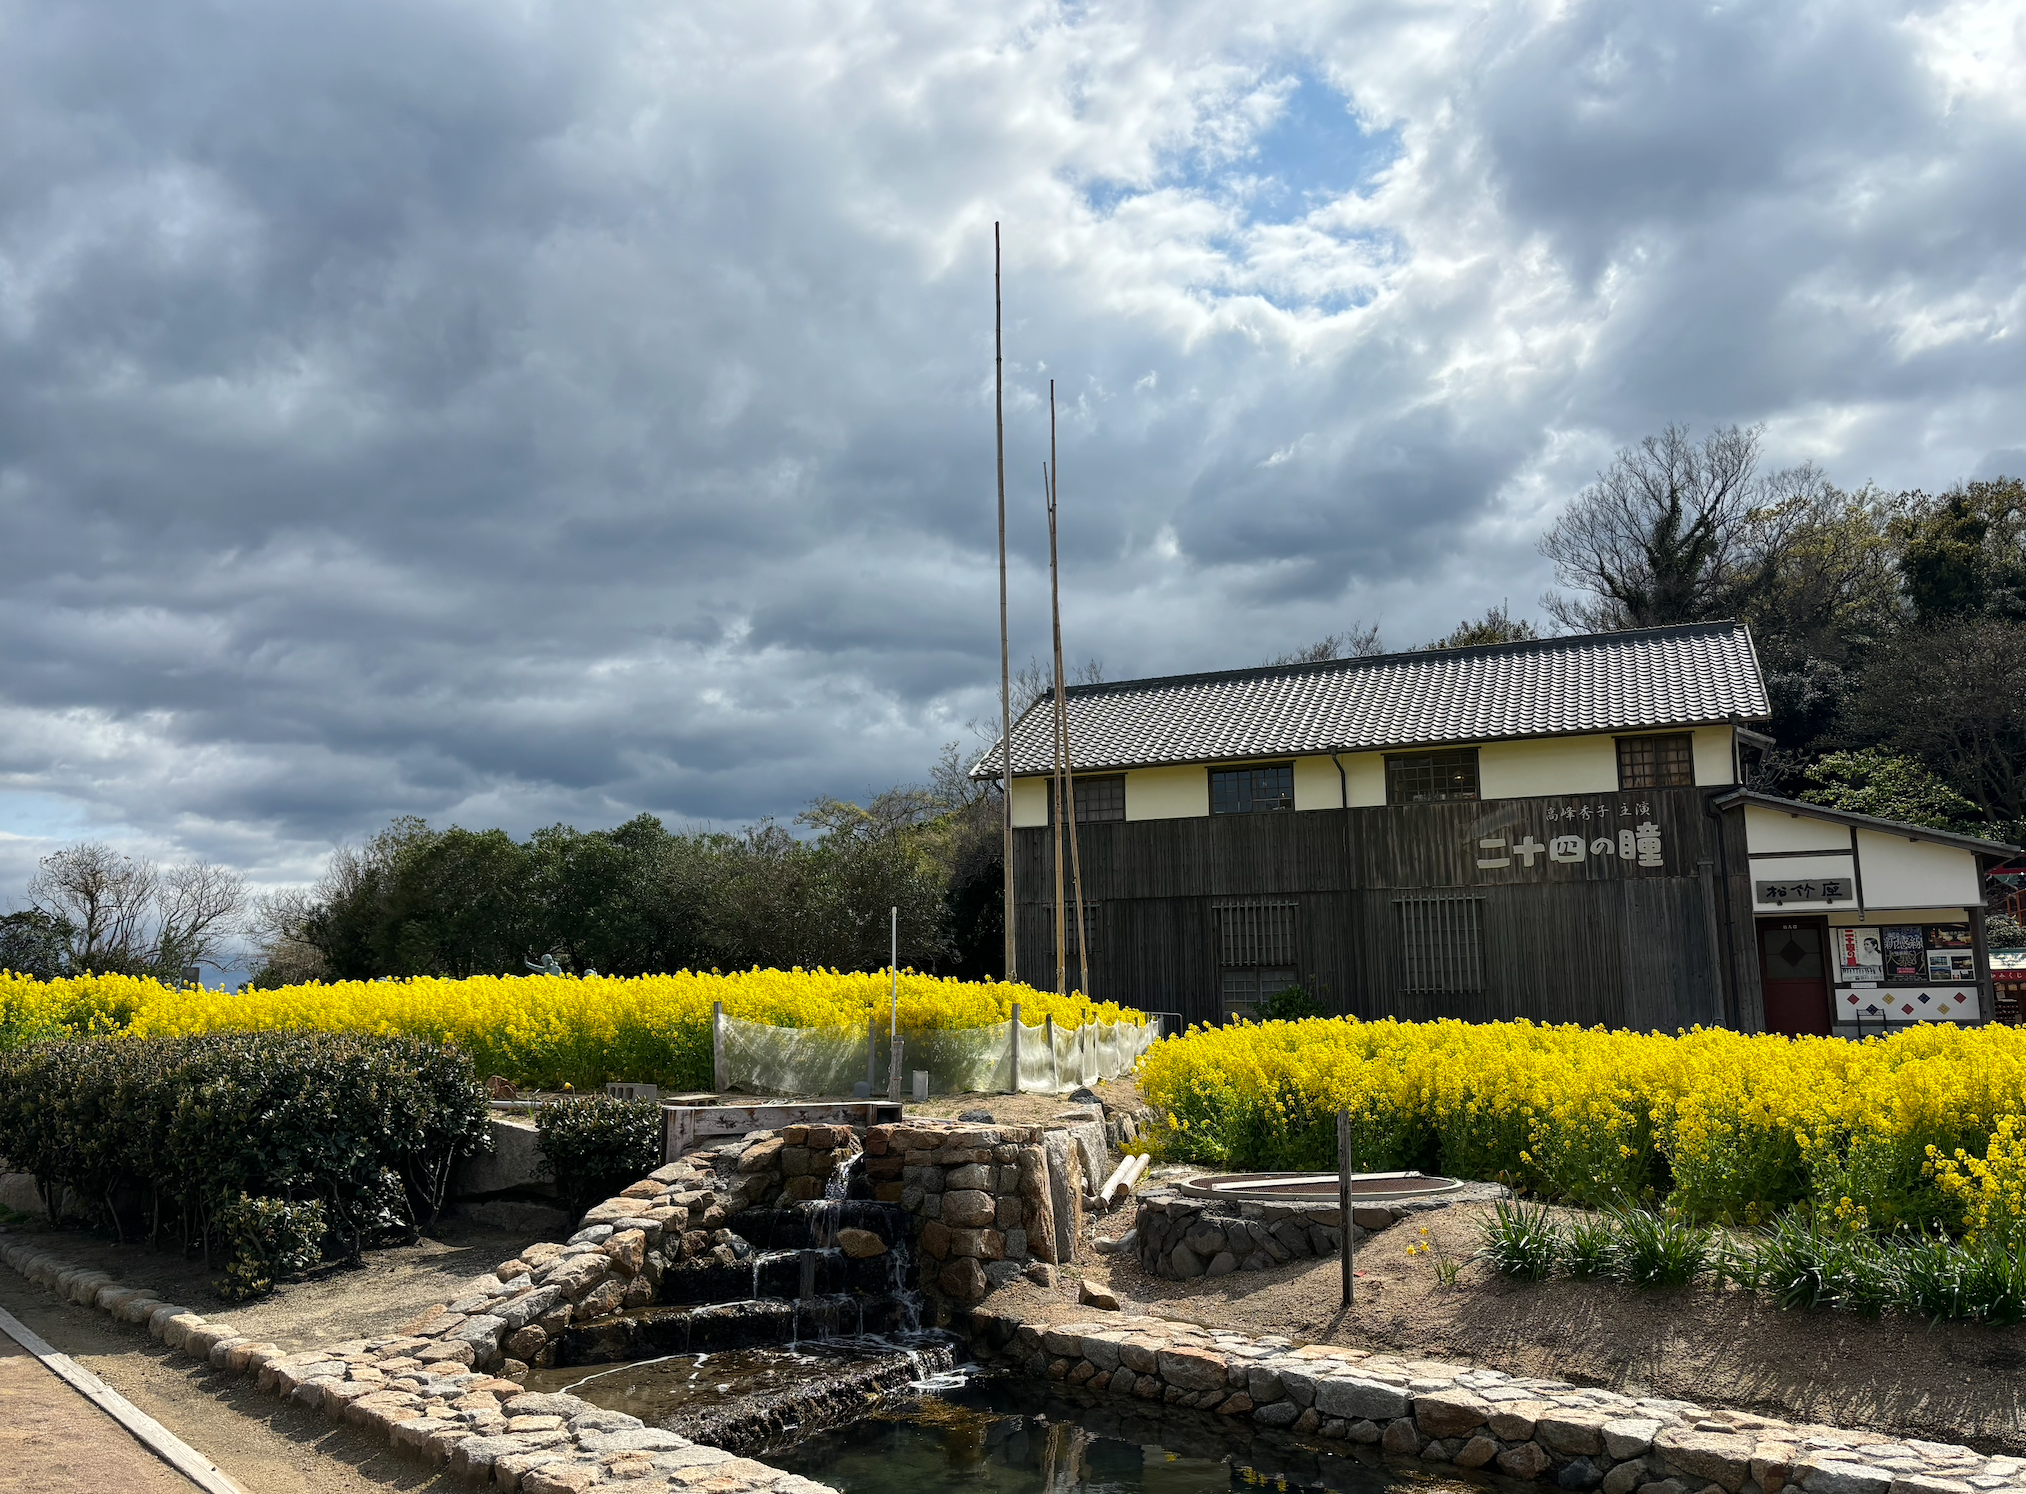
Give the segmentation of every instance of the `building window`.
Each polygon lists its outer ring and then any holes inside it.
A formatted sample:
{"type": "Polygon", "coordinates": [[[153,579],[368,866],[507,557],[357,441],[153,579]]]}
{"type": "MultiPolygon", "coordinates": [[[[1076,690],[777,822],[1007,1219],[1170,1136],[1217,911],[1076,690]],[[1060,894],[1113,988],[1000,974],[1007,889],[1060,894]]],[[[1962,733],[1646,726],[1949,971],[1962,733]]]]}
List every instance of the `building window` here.
{"type": "Polygon", "coordinates": [[[1296,905],[1292,902],[1251,901],[1215,907],[1218,934],[1220,993],[1224,1021],[1253,1017],[1260,1002],[1299,982],[1296,954],[1296,905]]]}
{"type": "Polygon", "coordinates": [[[1292,810],[1294,806],[1293,770],[1291,763],[1211,770],[1211,814],[1235,814],[1292,810]]]}
{"type": "Polygon", "coordinates": [[[1439,895],[1400,899],[1395,903],[1403,957],[1404,994],[1415,996],[1456,996],[1481,994],[1485,988],[1481,897],[1439,895]]]}
{"type": "MultiPolygon", "coordinates": [[[[1075,903],[1067,900],[1064,905],[1064,947],[1068,978],[1073,987],[1079,979],[1079,931],[1075,903]]],[[[1102,903],[1086,902],[1083,906],[1083,928],[1088,938],[1093,985],[1096,981],[1096,966],[1102,946],[1102,903]]],[[[1054,908],[1052,902],[1046,905],[1047,923],[1047,960],[1052,963],[1054,948],[1053,916],[1054,908]]]]}
{"type": "Polygon", "coordinates": [[[1673,734],[1620,737],[1617,741],[1619,783],[1621,790],[1694,786],[1692,737],[1686,733],[1673,734]]]}
{"type": "Polygon", "coordinates": [[[1472,747],[1411,754],[1394,754],[1386,756],[1387,802],[1394,805],[1455,800],[1477,800],[1479,795],[1478,750],[1472,747]]]}
{"type": "MultiPolygon", "coordinates": [[[[1073,782],[1076,823],[1124,821],[1125,817],[1125,782],[1123,774],[1074,777],[1073,782]]],[[[1051,780],[1047,795],[1049,817],[1052,824],[1055,814],[1055,788],[1051,780]]]]}

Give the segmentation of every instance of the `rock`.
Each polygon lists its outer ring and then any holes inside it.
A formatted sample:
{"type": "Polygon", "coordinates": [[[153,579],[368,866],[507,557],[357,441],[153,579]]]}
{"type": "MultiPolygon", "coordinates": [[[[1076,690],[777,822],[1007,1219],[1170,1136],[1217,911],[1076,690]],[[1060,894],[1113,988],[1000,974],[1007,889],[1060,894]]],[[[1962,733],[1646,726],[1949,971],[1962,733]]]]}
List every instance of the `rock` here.
{"type": "Polygon", "coordinates": [[[1116,1312],[1120,1310],[1119,1299],[1112,1292],[1095,1287],[1087,1281],[1080,1283],[1078,1300],[1081,1305],[1089,1306],[1105,1311],[1116,1312]]]}
{"type": "MultiPolygon", "coordinates": [[[[1738,1494],[1749,1475],[1755,1440],[1747,1436],[1691,1430],[1667,1429],[1654,1437],[1653,1448],[1666,1462],[1670,1470],[1692,1476],[1704,1483],[1717,1483],[1731,1494],[1738,1494]]],[[[1829,1494],[1886,1494],[1882,1488],[1875,1491],[1867,1489],[1836,1489],[1829,1494]]]]}
{"type": "Polygon", "coordinates": [[[1182,1348],[1158,1350],[1156,1357],[1157,1372],[1170,1385],[1186,1390],[1198,1391],[1224,1388],[1226,1381],[1226,1365],[1222,1357],[1202,1350],[1182,1348]]]}
{"type": "Polygon", "coordinates": [[[1302,1409],[1290,1401],[1280,1400],[1270,1404],[1256,1405],[1252,1413],[1254,1420],[1264,1425],[1284,1428],[1290,1426],[1302,1413],[1302,1409]]]}
{"type": "Polygon", "coordinates": [[[1388,1423],[1384,1429],[1381,1445],[1386,1452],[1399,1456],[1413,1456],[1421,1450],[1422,1440],[1411,1417],[1401,1417],[1388,1423]]]}
{"type": "Polygon", "coordinates": [[[1886,1494],[1892,1485],[1894,1476],[1891,1472],[1852,1462],[1821,1459],[1811,1456],[1795,1465],[1795,1481],[1810,1494],[1886,1494]]]}
{"type": "Polygon", "coordinates": [[[1071,1105],[1103,1107],[1103,1102],[1095,1092],[1086,1086],[1080,1086],[1071,1092],[1069,1099],[1071,1105]]]}
{"type": "Polygon", "coordinates": [[[549,1336],[541,1327],[531,1324],[512,1333],[505,1343],[504,1352],[514,1359],[532,1364],[546,1346],[549,1336]]]}
{"type": "Polygon", "coordinates": [[[1797,1456],[1796,1448],[1790,1444],[1768,1439],[1755,1445],[1750,1466],[1751,1479],[1759,1485],[1764,1494],[1777,1494],[1792,1477],[1792,1466],[1797,1456]]]}
{"type": "Polygon", "coordinates": [[[1249,1395],[1242,1391],[1229,1396],[1216,1407],[1218,1413],[1224,1415],[1241,1415],[1250,1413],[1254,1408],[1254,1403],[1249,1395]]]}
{"type": "Polygon", "coordinates": [[[578,1464],[558,1462],[544,1465],[533,1469],[522,1478],[520,1487],[524,1494],[582,1494],[600,1484],[601,1476],[597,1468],[578,1464]]]}
{"type": "Polygon", "coordinates": [[[1218,1253],[1208,1264],[1205,1269],[1206,1277],[1213,1278],[1235,1273],[1239,1268],[1239,1262],[1232,1252],[1227,1250],[1218,1253]]]}
{"type": "Polygon", "coordinates": [[[1177,1244],[1170,1255],[1170,1265],[1176,1277],[1185,1280],[1201,1276],[1204,1272],[1204,1263],[1186,1244],[1177,1244]]]}
{"type": "Polygon", "coordinates": [[[1604,1450],[1615,1462],[1643,1456],[1651,1447],[1653,1438],[1658,1434],[1662,1424],[1656,1419],[1646,1418],[1622,1418],[1604,1422],[1601,1431],[1604,1450]]]}
{"type": "Polygon", "coordinates": [[[1548,1453],[1536,1443],[1527,1441],[1498,1454],[1495,1460],[1497,1467],[1506,1474],[1521,1479],[1536,1479],[1550,1467],[1552,1461],[1548,1453]]]}
{"type": "Polygon", "coordinates": [[[948,1257],[951,1244],[951,1230],[940,1221],[931,1219],[922,1224],[917,1240],[925,1254],[939,1260],[948,1257]]]}
{"type": "Polygon", "coordinates": [[[779,1136],[766,1136],[748,1146],[741,1152],[736,1169],[743,1174],[751,1174],[775,1169],[785,1144],[779,1136]]]}
{"type": "Polygon", "coordinates": [[[837,1231],[836,1244],[848,1258],[855,1260],[873,1258],[889,1253],[887,1245],[878,1235],[868,1230],[847,1227],[837,1231]]]}
{"type": "Polygon", "coordinates": [[[641,1229],[628,1229],[614,1234],[603,1245],[604,1253],[616,1268],[627,1277],[637,1275],[645,1262],[646,1236],[641,1229]]]}
{"type": "Polygon", "coordinates": [[[1545,1403],[1536,1401],[1503,1402],[1493,1407],[1488,1417],[1488,1424],[1492,1435],[1504,1442],[1524,1442],[1533,1438],[1536,1416],[1551,1413],[1552,1408],[1545,1403]]]}
{"type": "Polygon", "coordinates": [[[974,1228],[990,1226],[995,1220],[995,1204],[991,1195],[981,1190],[961,1189],[943,1193],[940,1215],[942,1222],[952,1227],[974,1228]]]}
{"type": "Polygon", "coordinates": [[[988,1110],[975,1108],[960,1112],[958,1118],[961,1122],[989,1125],[994,1123],[994,1114],[988,1110]]]}
{"type": "Polygon", "coordinates": [[[1431,1437],[1440,1438],[1462,1437],[1486,1425],[1490,1408],[1475,1395],[1460,1389],[1415,1397],[1413,1404],[1415,1421],[1422,1432],[1431,1437]]]}
{"type": "Polygon", "coordinates": [[[945,1175],[945,1190],[973,1190],[991,1192],[996,1191],[995,1170],[989,1166],[977,1164],[965,1164],[949,1168],[945,1175]]]}
{"type": "Polygon", "coordinates": [[[1481,1468],[1494,1459],[1500,1450],[1497,1441],[1487,1436],[1480,1435],[1469,1438],[1454,1455],[1453,1461],[1456,1466],[1468,1469],[1481,1468]]]}
{"type": "Polygon", "coordinates": [[[1057,1267],[1043,1262],[1034,1262],[1027,1266],[1024,1273],[1027,1279],[1040,1286],[1051,1288],[1056,1284],[1057,1267]]]}
{"type": "Polygon", "coordinates": [[[1207,1260],[1226,1249],[1229,1242],[1224,1231],[1206,1222],[1200,1222],[1185,1232],[1183,1242],[1193,1253],[1207,1260]]]}
{"type": "Polygon", "coordinates": [[[1603,1480],[1603,1473],[1589,1456],[1579,1456],[1564,1465],[1556,1474],[1556,1482],[1560,1488],[1582,1494],[1597,1489],[1603,1480]]]}
{"type": "Polygon", "coordinates": [[[961,1304],[968,1305],[982,1299],[989,1288],[985,1272],[976,1259],[964,1257],[954,1260],[942,1267],[937,1277],[938,1285],[944,1293],[961,1304]]]}
{"type": "Polygon", "coordinates": [[[200,1315],[186,1311],[165,1319],[160,1336],[164,1344],[171,1349],[182,1349],[187,1342],[191,1332],[203,1326],[206,1320],[200,1315]]]}
{"type": "Polygon", "coordinates": [[[1537,1418],[1534,1439],[1551,1452],[1567,1457],[1596,1455],[1603,1451],[1602,1428],[1609,1417],[1597,1410],[1558,1409],[1542,1414],[1537,1418]]]}
{"type": "Polygon", "coordinates": [[[1402,1390],[1380,1382],[1357,1379],[1330,1379],[1317,1382],[1315,1406],[1323,1416],[1380,1421],[1390,1421],[1410,1414],[1408,1398],[1402,1390]]]}

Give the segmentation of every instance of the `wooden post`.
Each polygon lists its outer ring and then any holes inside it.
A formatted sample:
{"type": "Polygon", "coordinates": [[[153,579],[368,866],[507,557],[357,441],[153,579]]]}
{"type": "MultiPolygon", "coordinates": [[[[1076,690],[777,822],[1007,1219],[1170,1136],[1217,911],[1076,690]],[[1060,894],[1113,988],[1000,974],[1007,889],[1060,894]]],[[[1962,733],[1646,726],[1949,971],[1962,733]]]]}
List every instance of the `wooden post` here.
{"type": "Polygon", "coordinates": [[[997,499],[999,590],[1002,677],[1001,682],[1002,733],[1000,741],[1002,802],[1002,907],[1005,981],[1017,981],[1017,964],[1014,877],[1014,844],[1011,789],[1010,645],[1008,623],[1008,600],[1003,398],[1003,308],[1001,282],[1000,225],[994,221],[995,274],[995,422],[997,449],[997,499]]]}
{"type": "Polygon", "coordinates": [[[1353,1188],[1354,1170],[1351,1115],[1348,1110],[1338,1113],[1338,1127],[1340,1230],[1341,1298],[1342,1304],[1346,1309],[1354,1303],[1353,1188]]]}
{"type": "Polygon", "coordinates": [[[723,1002],[714,1002],[712,1014],[713,1087],[720,1094],[729,1091],[728,1057],[725,1051],[723,1027],[724,1021],[723,1002]]]}
{"type": "Polygon", "coordinates": [[[1020,1074],[1022,1026],[1021,1004],[1017,1001],[1011,1004],[1011,1019],[1009,1036],[1012,1068],[1010,1084],[1008,1093],[1016,1094],[1020,1092],[1020,1074]]]}
{"type": "Polygon", "coordinates": [[[1054,1091],[1059,1092],[1060,1086],[1059,1062],[1057,1053],[1054,1017],[1050,1014],[1044,1019],[1045,1037],[1050,1058],[1051,1084],[1054,1091]]]}

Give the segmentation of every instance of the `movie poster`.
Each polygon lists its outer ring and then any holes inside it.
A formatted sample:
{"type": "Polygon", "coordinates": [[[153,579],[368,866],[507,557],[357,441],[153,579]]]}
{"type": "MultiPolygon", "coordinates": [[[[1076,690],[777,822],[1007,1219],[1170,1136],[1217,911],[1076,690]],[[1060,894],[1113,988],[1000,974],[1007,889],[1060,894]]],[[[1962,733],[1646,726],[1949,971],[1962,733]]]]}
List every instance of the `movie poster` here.
{"type": "Polygon", "coordinates": [[[1837,981],[1844,984],[1882,981],[1884,972],[1884,956],[1879,929],[1867,927],[1845,927],[1832,930],[1837,956],[1837,981]]]}
{"type": "Polygon", "coordinates": [[[1976,978],[1974,953],[1966,951],[1930,950],[1927,954],[1928,977],[1931,982],[1944,982],[1962,984],[1974,983],[1976,978]]]}
{"type": "Polygon", "coordinates": [[[1922,982],[1928,978],[1925,957],[1924,929],[1920,926],[1886,926],[1882,929],[1885,980],[1922,982]]]}
{"type": "Polygon", "coordinates": [[[1967,923],[1931,925],[1926,927],[1926,947],[1930,950],[1973,951],[1973,939],[1970,927],[1967,923]]]}

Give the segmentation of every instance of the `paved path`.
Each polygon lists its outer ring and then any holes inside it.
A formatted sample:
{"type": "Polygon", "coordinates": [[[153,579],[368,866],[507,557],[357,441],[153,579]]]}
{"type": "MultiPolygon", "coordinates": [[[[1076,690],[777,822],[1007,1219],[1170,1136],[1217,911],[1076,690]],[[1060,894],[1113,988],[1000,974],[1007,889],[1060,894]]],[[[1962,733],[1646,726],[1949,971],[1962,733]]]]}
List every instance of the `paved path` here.
{"type": "Polygon", "coordinates": [[[4,1334],[0,1334],[0,1490],[34,1491],[43,1494],[197,1494],[197,1487],[163,1462],[120,1425],[4,1334]]]}

